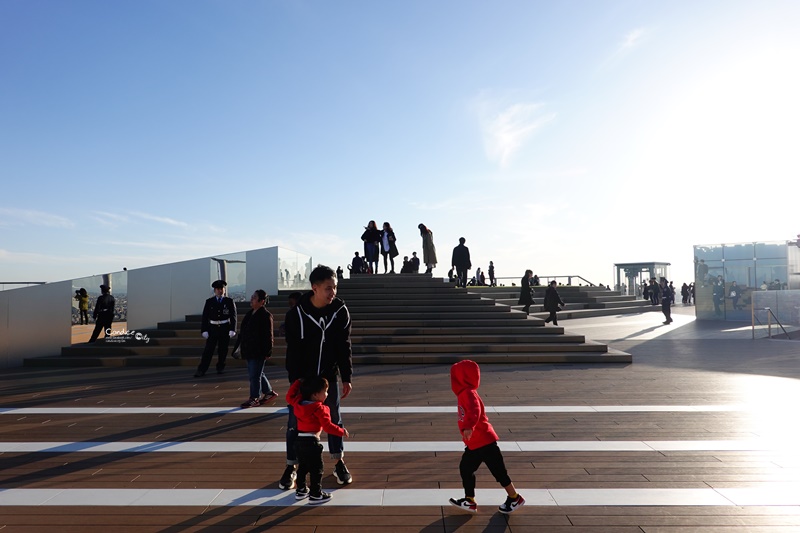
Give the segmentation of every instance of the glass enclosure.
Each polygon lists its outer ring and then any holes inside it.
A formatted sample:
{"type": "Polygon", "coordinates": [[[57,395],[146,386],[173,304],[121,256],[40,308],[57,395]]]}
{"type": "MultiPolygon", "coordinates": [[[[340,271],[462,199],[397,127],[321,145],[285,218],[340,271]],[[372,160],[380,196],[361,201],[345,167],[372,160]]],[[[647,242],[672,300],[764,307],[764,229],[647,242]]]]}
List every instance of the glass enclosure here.
{"type": "Polygon", "coordinates": [[[282,290],[297,290],[301,291],[310,289],[309,276],[313,267],[311,256],[278,247],[278,288],[282,290]]]}
{"type": "Polygon", "coordinates": [[[789,288],[790,272],[797,270],[797,265],[791,266],[788,257],[788,245],[786,241],[774,242],[744,243],[694,246],[695,284],[695,306],[697,319],[744,321],[751,321],[751,308],[757,292],[784,290],[789,288]]]}

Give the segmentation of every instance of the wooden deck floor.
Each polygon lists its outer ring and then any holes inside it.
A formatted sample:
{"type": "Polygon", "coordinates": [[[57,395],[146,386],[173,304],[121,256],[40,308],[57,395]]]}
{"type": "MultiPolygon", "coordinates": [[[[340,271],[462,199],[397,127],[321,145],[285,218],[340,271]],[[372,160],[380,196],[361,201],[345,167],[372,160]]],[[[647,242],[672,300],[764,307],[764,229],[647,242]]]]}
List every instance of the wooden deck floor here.
{"type": "MultiPolygon", "coordinates": [[[[495,512],[504,494],[484,467],[478,474],[478,515],[464,514],[447,504],[447,497],[462,497],[454,397],[449,388],[448,366],[368,366],[357,368],[353,394],[343,402],[345,424],[352,434],[346,459],[355,483],[339,489],[330,473],[334,463],[326,456],[325,489],[335,489],[332,503],[311,507],[276,487],[286,459],[281,451],[286,419],[280,408],[240,411],[237,407],[247,397],[246,372],[238,367],[221,376],[192,379],[193,369],[11,369],[1,374],[0,459],[0,532],[228,532],[239,531],[314,532],[380,531],[401,532],[604,532],[669,533],[678,531],[755,533],[800,531],[800,459],[795,418],[800,389],[799,345],[790,342],[706,340],[693,342],[652,340],[620,347],[636,356],[632,365],[484,365],[480,391],[502,443],[509,473],[529,504],[508,517],[495,512]],[[101,443],[130,443],[134,451],[103,451],[101,443]],[[46,443],[46,451],[35,450],[34,443],[46,443]],[[625,452],[629,443],[643,447],[625,452]],[[593,447],[579,452],[581,442],[593,447]]],[[[286,393],[285,371],[271,367],[269,376],[279,393],[286,393]]]]}

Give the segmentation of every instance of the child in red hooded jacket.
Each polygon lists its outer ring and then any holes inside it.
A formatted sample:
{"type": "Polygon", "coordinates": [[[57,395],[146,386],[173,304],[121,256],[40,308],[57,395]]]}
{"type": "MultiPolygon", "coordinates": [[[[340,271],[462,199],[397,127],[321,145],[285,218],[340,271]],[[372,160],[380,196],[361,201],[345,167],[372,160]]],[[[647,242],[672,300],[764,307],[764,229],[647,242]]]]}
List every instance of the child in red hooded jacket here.
{"type": "Polygon", "coordinates": [[[466,447],[459,466],[460,473],[465,492],[465,498],[449,500],[451,504],[467,512],[477,513],[477,505],[475,498],[475,472],[484,462],[496,480],[507,492],[507,499],[499,508],[500,513],[509,514],[525,504],[524,498],[518,494],[507,472],[501,452],[497,443],[499,439],[486,415],[484,405],[477,391],[480,384],[480,370],[478,364],[470,360],[464,360],[452,365],[450,373],[452,389],[458,399],[458,425],[466,447]]]}
{"type": "Polygon", "coordinates": [[[340,437],[350,437],[347,429],[334,424],[331,419],[329,407],[324,404],[328,394],[328,381],[319,375],[305,379],[298,379],[291,386],[286,395],[286,400],[293,408],[297,421],[297,436],[294,446],[298,461],[296,495],[296,499],[301,500],[309,497],[309,503],[316,504],[328,502],[332,494],[322,491],[321,486],[324,465],[322,457],[323,447],[320,441],[321,431],[340,437]],[[306,483],[306,474],[310,474],[310,491],[306,483]]]}

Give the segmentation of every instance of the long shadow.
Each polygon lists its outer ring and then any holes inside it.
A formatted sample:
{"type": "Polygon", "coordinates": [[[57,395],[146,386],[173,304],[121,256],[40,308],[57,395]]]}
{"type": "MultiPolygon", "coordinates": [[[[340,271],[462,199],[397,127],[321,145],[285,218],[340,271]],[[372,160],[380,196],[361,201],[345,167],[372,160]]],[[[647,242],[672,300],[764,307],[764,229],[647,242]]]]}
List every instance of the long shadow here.
{"type": "MultiPolygon", "coordinates": [[[[240,529],[243,525],[242,517],[256,515],[252,511],[253,507],[245,507],[237,512],[231,512],[232,508],[244,505],[249,501],[260,498],[258,488],[249,495],[233,500],[230,506],[216,506],[201,514],[187,519],[182,522],[161,529],[157,533],[177,533],[189,529],[193,531],[206,531],[217,532],[229,527],[231,531],[240,529]],[[212,522],[204,528],[202,528],[203,523],[212,522]],[[199,525],[202,529],[197,529],[199,525]]],[[[265,531],[284,524],[289,521],[310,511],[308,505],[292,507],[287,511],[288,506],[278,506],[260,507],[261,511],[257,514],[255,521],[248,530],[252,532],[265,531]]],[[[285,491],[287,500],[292,499],[289,503],[294,502],[294,491],[285,491]]]]}
{"type": "MultiPolygon", "coordinates": [[[[46,480],[55,476],[75,473],[89,467],[95,468],[99,465],[110,464],[122,458],[138,455],[137,453],[124,453],[112,452],[107,454],[65,463],[60,465],[8,478],[2,480],[2,486],[6,487],[15,486],[21,486],[32,482],[46,480]]],[[[212,429],[204,429],[186,434],[169,442],[191,442],[263,423],[273,419],[281,418],[286,415],[279,412],[245,419],[240,419],[235,422],[216,426],[212,429]]],[[[220,414],[199,415],[185,420],[170,422],[122,432],[108,436],[103,442],[114,442],[134,439],[142,434],[172,430],[187,425],[218,418],[220,414]]],[[[75,453],[66,451],[64,452],[34,452],[6,459],[16,467],[27,465],[32,465],[40,461],[51,461],[55,457],[64,457],[75,453]]],[[[86,440],[81,442],[90,443],[96,441],[86,440]]]]}
{"type": "MultiPolygon", "coordinates": [[[[89,398],[106,395],[124,390],[146,389],[164,385],[172,385],[179,382],[216,383],[234,380],[246,383],[246,368],[237,368],[220,376],[207,375],[199,381],[191,376],[191,371],[179,374],[175,371],[154,370],[134,375],[122,373],[110,374],[109,369],[97,370],[98,375],[87,377],[85,372],[65,380],[46,381],[33,376],[32,380],[16,380],[14,386],[7,386],[8,378],[4,379],[0,385],[0,392],[5,396],[16,394],[32,395],[38,393],[49,393],[45,396],[15,402],[15,407],[37,407],[43,404],[51,405],[56,402],[71,401],[77,398],[89,398]],[[71,386],[76,390],[50,394],[53,389],[60,389],[71,386]]],[[[285,378],[285,371],[277,369],[271,373],[268,368],[267,373],[269,380],[285,378]]]]}

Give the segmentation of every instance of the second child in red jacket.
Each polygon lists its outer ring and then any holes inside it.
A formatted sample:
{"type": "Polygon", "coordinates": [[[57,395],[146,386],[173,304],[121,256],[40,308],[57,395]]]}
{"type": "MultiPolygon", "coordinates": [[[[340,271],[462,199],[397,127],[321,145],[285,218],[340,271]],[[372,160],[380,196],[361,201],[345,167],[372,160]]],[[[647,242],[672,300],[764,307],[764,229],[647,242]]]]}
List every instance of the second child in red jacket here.
{"type": "Polygon", "coordinates": [[[475,498],[475,473],[482,463],[485,463],[496,480],[507,492],[507,499],[499,508],[500,513],[509,514],[525,504],[524,498],[518,494],[507,472],[501,452],[497,443],[499,439],[486,415],[484,405],[477,391],[480,384],[480,367],[472,360],[464,360],[452,365],[450,373],[452,390],[457,397],[458,407],[458,426],[466,447],[459,466],[465,497],[460,499],[449,499],[451,504],[467,512],[477,513],[477,505],[475,498]]]}
{"type": "Polygon", "coordinates": [[[323,447],[319,440],[322,431],[340,437],[349,437],[348,430],[332,423],[329,407],[324,404],[328,394],[328,381],[320,375],[308,378],[296,380],[291,386],[286,396],[287,403],[292,406],[297,420],[297,437],[294,446],[298,462],[297,475],[296,499],[301,500],[309,497],[309,503],[316,504],[328,502],[332,494],[322,491],[321,484],[324,468],[322,456],[323,447]],[[306,483],[307,473],[310,477],[310,490],[306,483]]]}

